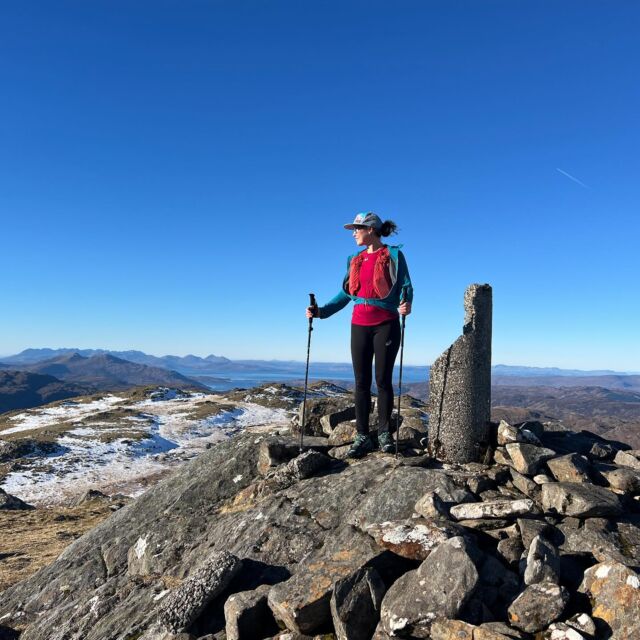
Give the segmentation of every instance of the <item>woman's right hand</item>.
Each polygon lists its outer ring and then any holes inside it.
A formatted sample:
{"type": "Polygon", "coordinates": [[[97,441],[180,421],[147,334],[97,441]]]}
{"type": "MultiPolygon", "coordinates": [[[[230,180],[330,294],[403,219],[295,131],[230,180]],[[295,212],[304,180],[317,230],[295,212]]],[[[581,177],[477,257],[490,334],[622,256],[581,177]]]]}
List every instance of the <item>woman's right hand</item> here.
{"type": "Polygon", "coordinates": [[[306,310],[306,317],[309,318],[318,318],[319,316],[318,307],[316,306],[308,306],[306,310]]]}

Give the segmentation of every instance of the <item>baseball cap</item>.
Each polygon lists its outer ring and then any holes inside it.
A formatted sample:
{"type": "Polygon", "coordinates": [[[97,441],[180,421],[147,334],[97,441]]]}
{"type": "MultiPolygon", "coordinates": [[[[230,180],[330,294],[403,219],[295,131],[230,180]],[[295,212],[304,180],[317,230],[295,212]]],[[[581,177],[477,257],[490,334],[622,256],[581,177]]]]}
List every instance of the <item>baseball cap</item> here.
{"type": "Polygon", "coordinates": [[[379,216],[372,212],[362,212],[357,214],[353,222],[354,223],[345,224],[343,228],[351,230],[359,226],[373,227],[377,230],[382,227],[383,223],[379,216]]]}

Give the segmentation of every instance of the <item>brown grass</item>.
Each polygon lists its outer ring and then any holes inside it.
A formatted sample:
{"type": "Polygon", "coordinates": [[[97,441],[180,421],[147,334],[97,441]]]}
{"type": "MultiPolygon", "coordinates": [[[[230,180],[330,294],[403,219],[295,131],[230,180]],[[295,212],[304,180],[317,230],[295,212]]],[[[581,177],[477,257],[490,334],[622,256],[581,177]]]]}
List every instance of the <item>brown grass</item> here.
{"type": "Polygon", "coordinates": [[[75,507],[40,508],[26,511],[0,511],[0,529],[3,534],[0,538],[0,592],[17,582],[30,576],[56,559],[64,549],[76,539],[108,517],[112,513],[108,503],[94,501],[75,507]]]}

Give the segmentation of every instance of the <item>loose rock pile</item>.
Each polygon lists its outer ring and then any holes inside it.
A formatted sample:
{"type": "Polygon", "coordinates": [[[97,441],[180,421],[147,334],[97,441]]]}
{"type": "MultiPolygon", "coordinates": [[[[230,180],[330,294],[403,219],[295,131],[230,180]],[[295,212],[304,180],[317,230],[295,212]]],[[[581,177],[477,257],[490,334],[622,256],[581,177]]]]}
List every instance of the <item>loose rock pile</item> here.
{"type": "Polygon", "coordinates": [[[0,596],[0,621],[22,631],[21,640],[213,640],[256,640],[273,636],[286,640],[331,634],[340,640],[386,640],[391,638],[564,640],[640,638],[640,452],[587,433],[572,433],[552,424],[494,425],[486,464],[443,464],[429,456],[425,408],[411,398],[403,398],[402,456],[372,454],[356,462],[341,459],[354,433],[348,408],[332,397],[323,410],[315,405],[310,435],[304,437],[309,450],[299,455],[297,434],[243,433],[200,456],[70,546],[55,563],[0,596]]]}

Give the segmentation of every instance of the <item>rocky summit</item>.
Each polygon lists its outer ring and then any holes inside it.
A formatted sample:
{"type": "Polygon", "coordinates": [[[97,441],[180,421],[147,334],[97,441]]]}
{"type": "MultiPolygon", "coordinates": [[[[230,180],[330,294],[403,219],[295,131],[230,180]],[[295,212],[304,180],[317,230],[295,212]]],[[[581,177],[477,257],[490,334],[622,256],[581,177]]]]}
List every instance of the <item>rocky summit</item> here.
{"type": "Polygon", "coordinates": [[[320,636],[348,640],[431,638],[438,640],[563,640],[640,638],[640,485],[639,452],[586,432],[574,433],[552,423],[492,424],[483,463],[444,463],[431,455],[425,405],[403,396],[399,456],[375,452],[356,462],[345,458],[345,449],[354,436],[352,407],[339,395],[312,399],[303,452],[298,451],[300,419],[296,415],[290,431],[281,425],[246,430],[203,452],[68,546],[55,562],[0,594],[0,638],[31,640],[219,640],[301,639],[320,636]]]}

